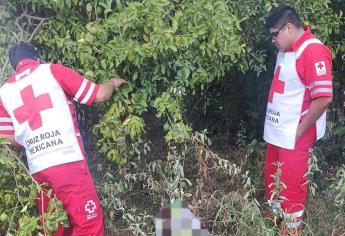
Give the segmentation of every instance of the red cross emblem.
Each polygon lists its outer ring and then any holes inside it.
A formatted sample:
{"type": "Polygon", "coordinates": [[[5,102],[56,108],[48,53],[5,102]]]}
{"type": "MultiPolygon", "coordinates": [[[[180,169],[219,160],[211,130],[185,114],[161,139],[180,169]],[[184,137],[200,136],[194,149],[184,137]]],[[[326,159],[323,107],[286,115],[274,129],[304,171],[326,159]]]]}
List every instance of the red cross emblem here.
{"type": "Polygon", "coordinates": [[[88,200],[86,204],[85,205],[85,211],[86,211],[90,214],[95,212],[96,208],[96,203],[92,200],[88,200]]]}
{"type": "Polygon", "coordinates": [[[321,62],[317,62],[315,63],[316,75],[319,76],[323,76],[327,74],[326,66],[325,61],[319,61],[321,62]]]}
{"type": "Polygon", "coordinates": [[[268,100],[269,103],[272,103],[273,99],[273,95],[276,93],[284,94],[285,82],[280,80],[279,79],[281,68],[279,65],[275,73],[270,90],[268,100]]]}
{"type": "Polygon", "coordinates": [[[26,122],[24,121],[28,121],[29,125],[32,130],[35,130],[41,127],[42,127],[42,120],[40,112],[42,111],[53,107],[49,94],[43,94],[36,97],[35,97],[32,86],[30,85],[26,87],[20,92],[23,103],[23,105],[17,108],[13,111],[15,117],[19,124],[26,122]]]}

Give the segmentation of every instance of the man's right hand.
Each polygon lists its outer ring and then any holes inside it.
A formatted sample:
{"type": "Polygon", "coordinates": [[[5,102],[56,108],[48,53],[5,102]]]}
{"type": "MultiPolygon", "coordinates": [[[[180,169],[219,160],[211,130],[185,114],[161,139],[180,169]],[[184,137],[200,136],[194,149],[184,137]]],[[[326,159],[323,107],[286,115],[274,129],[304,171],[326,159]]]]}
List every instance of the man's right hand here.
{"type": "Polygon", "coordinates": [[[99,103],[107,101],[110,99],[112,94],[114,90],[116,90],[121,86],[124,84],[128,84],[128,81],[125,80],[120,78],[112,78],[104,83],[99,85],[100,86],[98,91],[94,100],[94,103],[99,103]]]}
{"type": "Polygon", "coordinates": [[[128,81],[125,80],[120,78],[114,78],[110,80],[113,84],[115,89],[117,90],[120,86],[124,84],[128,84],[128,81]]]}

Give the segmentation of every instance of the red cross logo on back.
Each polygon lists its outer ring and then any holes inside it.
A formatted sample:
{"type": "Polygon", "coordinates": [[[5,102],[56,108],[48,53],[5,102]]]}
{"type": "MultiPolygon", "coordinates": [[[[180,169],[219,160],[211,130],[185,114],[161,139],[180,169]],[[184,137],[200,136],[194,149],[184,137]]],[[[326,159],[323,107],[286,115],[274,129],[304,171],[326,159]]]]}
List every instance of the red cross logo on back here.
{"type": "Polygon", "coordinates": [[[273,95],[276,93],[282,94],[284,93],[285,83],[284,81],[279,80],[280,73],[281,69],[281,65],[280,67],[279,65],[275,73],[270,90],[268,100],[269,103],[272,103],[273,99],[273,95]]]}
{"type": "Polygon", "coordinates": [[[35,130],[41,127],[42,127],[42,118],[40,112],[47,109],[53,108],[52,102],[50,97],[48,93],[39,95],[40,96],[35,97],[35,95],[33,91],[32,85],[30,85],[21,90],[20,92],[23,103],[23,105],[17,108],[13,111],[15,117],[19,124],[21,124],[27,121],[29,125],[32,130],[35,130]]]}

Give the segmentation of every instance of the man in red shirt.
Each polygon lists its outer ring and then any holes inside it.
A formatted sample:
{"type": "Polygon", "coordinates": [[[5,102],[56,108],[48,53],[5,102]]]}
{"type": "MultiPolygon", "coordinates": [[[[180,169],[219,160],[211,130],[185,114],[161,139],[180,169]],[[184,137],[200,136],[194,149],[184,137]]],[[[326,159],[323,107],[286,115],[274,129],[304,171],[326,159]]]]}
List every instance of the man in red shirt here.
{"type": "Polygon", "coordinates": [[[75,109],[72,100],[82,104],[100,103],[109,100],[114,90],[127,83],[124,79],[114,78],[102,84],[96,84],[80,75],[74,71],[60,64],[40,64],[39,55],[35,48],[30,43],[22,42],[10,49],[9,59],[15,72],[0,89],[0,134],[5,136],[14,145],[24,147],[30,172],[35,180],[40,183],[48,183],[49,187],[45,189],[45,194],[38,194],[38,207],[41,216],[46,211],[49,204],[48,188],[50,188],[62,202],[70,220],[71,228],[64,228],[59,226],[58,231],[52,235],[56,236],[67,235],[103,236],[104,232],[102,211],[93,180],[86,163],[86,157],[77,123],[75,109]]]}
{"type": "Polygon", "coordinates": [[[313,145],[315,141],[324,135],[326,127],[326,110],[333,97],[332,88],[331,57],[329,49],[314,36],[308,27],[304,28],[303,23],[296,12],[292,7],[284,5],[272,10],[266,22],[266,26],[272,36],[272,42],[278,50],[277,61],[268,100],[264,132],[264,139],[267,143],[265,169],[265,191],[272,212],[282,211],[287,222],[284,227],[285,233],[299,233],[304,225],[302,221],[306,202],[307,190],[306,176],[308,165],[309,150],[313,145]],[[286,186],[278,195],[274,185],[274,176],[277,172],[279,162],[281,172],[280,180],[286,186]]]}

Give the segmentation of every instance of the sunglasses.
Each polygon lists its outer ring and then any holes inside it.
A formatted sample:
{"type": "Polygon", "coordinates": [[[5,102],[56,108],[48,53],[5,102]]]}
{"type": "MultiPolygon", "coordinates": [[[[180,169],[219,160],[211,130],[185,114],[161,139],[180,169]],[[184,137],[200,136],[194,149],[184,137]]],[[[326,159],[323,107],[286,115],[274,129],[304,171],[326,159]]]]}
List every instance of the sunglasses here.
{"type": "Polygon", "coordinates": [[[280,27],[277,31],[270,33],[270,34],[273,39],[276,39],[280,32],[287,24],[286,22],[285,24],[280,27]]]}

